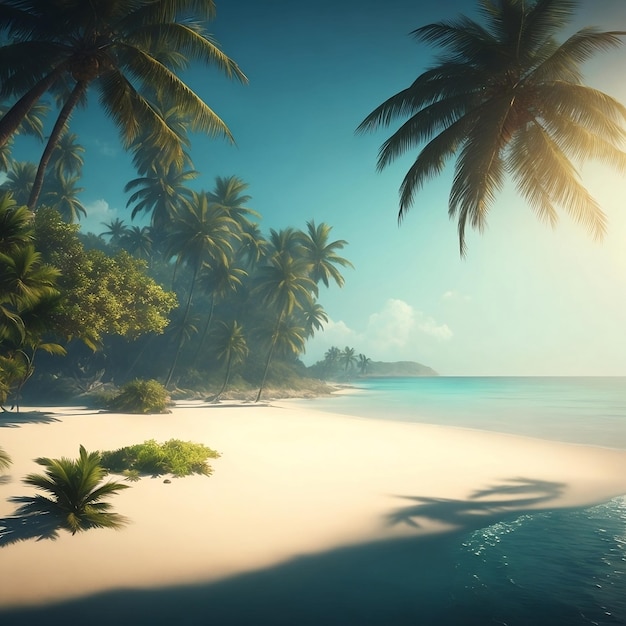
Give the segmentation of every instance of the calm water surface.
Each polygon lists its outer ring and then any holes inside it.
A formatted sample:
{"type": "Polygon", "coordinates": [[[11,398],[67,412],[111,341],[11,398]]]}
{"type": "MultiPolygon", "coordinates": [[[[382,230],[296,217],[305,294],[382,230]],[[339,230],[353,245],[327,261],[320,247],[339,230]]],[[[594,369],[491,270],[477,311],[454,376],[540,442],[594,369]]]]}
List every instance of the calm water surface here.
{"type": "MultiPolygon", "coordinates": [[[[441,623],[526,625],[539,624],[579,625],[590,624],[605,625],[626,624],[626,497],[621,497],[599,506],[573,511],[555,511],[522,516],[475,531],[457,542],[455,564],[449,573],[451,582],[444,594],[455,608],[443,614],[441,623]]],[[[562,441],[626,449],[626,378],[573,378],[437,377],[371,379],[355,384],[355,393],[306,401],[307,408],[378,419],[412,421],[489,430],[562,441]]]]}

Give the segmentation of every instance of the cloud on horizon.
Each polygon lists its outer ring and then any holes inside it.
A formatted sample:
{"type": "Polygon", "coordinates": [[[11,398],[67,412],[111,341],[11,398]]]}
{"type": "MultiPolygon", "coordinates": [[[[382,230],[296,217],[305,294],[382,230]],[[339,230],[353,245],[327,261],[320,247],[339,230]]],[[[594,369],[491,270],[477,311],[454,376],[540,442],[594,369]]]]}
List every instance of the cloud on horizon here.
{"type": "Polygon", "coordinates": [[[447,324],[438,321],[400,299],[389,299],[380,311],[369,315],[366,328],[362,332],[352,329],[343,321],[330,320],[325,326],[324,330],[307,343],[307,352],[304,360],[310,364],[323,358],[325,352],[332,346],[343,347],[348,346],[353,347],[359,353],[365,354],[376,361],[419,360],[425,343],[448,341],[454,336],[447,324]]]}
{"type": "Polygon", "coordinates": [[[87,216],[83,218],[80,222],[81,231],[85,233],[90,232],[98,234],[107,229],[103,226],[103,222],[109,222],[119,217],[118,210],[110,207],[109,203],[103,199],[99,199],[84,205],[87,212],[87,216]]]}

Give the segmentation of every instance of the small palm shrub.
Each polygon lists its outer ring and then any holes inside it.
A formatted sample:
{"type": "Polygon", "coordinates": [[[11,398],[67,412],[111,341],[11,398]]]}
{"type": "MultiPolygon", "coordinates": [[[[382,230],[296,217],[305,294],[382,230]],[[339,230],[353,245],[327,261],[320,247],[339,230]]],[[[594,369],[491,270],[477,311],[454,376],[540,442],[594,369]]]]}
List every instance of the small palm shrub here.
{"type": "Polygon", "coordinates": [[[167,408],[170,403],[170,397],[168,392],[162,384],[155,380],[145,380],[135,379],[122,387],[119,393],[108,402],[107,407],[112,410],[127,413],[139,413],[143,414],[154,413],[165,413],[170,411],[167,408]]]}
{"type": "Polygon", "coordinates": [[[106,451],[101,454],[102,464],[109,472],[125,474],[130,480],[135,480],[140,475],[150,475],[155,476],[170,473],[178,477],[194,474],[211,475],[213,470],[207,461],[210,458],[218,458],[221,454],[202,444],[172,439],[164,443],[160,444],[153,440],[148,440],[141,444],[132,445],[113,451],[106,451]]]}
{"type": "Polygon", "coordinates": [[[30,474],[24,479],[25,483],[46,492],[47,496],[37,495],[20,509],[19,514],[48,514],[59,518],[59,525],[74,534],[94,527],[119,529],[127,523],[126,518],[111,511],[111,505],[102,500],[128,487],[128,485],[116,482],[101,483],[107,472],[101,464],[101,458],[98,452],[88,453],[81,444],[78,459],[74,460],[63,457],[61,459],[37,458],[36,462],[46,468],[45,474],[30,474]]]}

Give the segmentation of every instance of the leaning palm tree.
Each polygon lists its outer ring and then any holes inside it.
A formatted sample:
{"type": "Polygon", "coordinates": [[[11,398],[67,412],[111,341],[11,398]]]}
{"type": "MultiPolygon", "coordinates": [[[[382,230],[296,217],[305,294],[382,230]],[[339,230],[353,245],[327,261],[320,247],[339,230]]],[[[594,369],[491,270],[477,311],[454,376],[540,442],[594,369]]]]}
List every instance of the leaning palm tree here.
{"type": "Polygon", "coordinates": [[[87,2],[80,0],[4,0],[0,5],[0,22],[6,35],[0,48],[0,99],[14,99],[14,104],[0,120],[0,147],[11,137],[32,107],[48,91],[65,87],[68,91],[41,158],[36,180],[29,200],[29,208],[36,205],[47,165],[72,113],[78,104],[86,102],[89,88],[97,87],[102,105],[118,126],[124,146],[128,149],[139,136],[148,137],[154,145],[159,146],[163,160],[182,166],[185,160],[184,145],[154,106],[157,94],[166,94],[168,101],[177,106],[189,120],[191,130],[232,139],[230,132],[218,115],[177,76],[176,71],[184,69],[190,59],[218,68],[228,76],[245,82],[246,78],[236,64],[221,51],[204,29],[203,23],[214,17],[215,8],[213,0],[91,0],[87,2]],[[163,50],[171,50],[173,54],[163,54],[163,50]]]}
{"type": "Polygon", "coordinates": [[[74,534],[91,528],[106,528],[119,529],[128,522],[124,517],[111,511],[111,505],[102,500],[130,486],[112,481],[105,483],[101,482],[107,471],[100,465],[100,454],[96,452],[88,453],[81,444],[78,459],[74,460],[63,457],[59,459],[41,458],[36,459],[37,463],[46,468],[45,474],[30,474],[24,479],[25,483],[46,492],[47,496],[37,495],[19,509],[19,514],[48,514],[59,518],[59,525],[74,534]]]}
{"type": "Polygon", "coordinates": [[[607,219],[596,201],[583,186],[574,164],[597,158],[626,171],[626,154],[619,149],[625,135],[626,107],[613,98],[582,83],[581,64],[597,52],[619,46],[621,32],[604,32],[585,27],[559,44],[555,35],[573,15],[577,3],[571,0],[479,0],[484,26],[464,16],[452,21],[429,24],[412,32],[416,39],[442,47],[446,52],[408,87],[384,102],[362,121],[357,131],[369,131],[408,118],[384,143],[379,151],[378,170],[386,168],[397,158],[417,146],[422,147],[401,184],[399,216],[400,220],[414,203],[418,191],[431,178],[441,173],[449,160],[456,159],[448,211],[450,218],[457,217],[461,256],[466,254],[465,230],[468,225],[481,231],[508,173],[521,194],[541,218],[554,226],[558,219],[557,207],[563,208],[597,238],[603,237],[607,219]]]}

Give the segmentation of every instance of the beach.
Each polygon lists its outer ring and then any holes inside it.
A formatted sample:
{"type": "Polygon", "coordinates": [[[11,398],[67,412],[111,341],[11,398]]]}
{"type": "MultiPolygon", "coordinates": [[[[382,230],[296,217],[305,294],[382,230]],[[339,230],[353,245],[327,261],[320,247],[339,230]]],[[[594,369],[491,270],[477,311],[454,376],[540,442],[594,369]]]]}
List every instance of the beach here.
{"type": "Polygon", "coordinates": [[[0,519],[9,520],[17,507],[9,498],[32,495],[33,489],[20,483],[23,476],[42,469],[33,461],[37,457],[76,457],[81,443],[88,451],[113,449],[151,439],[163,441],[173,438],[204,443],[222,454],[212,462],[214,475],[179,478],[146,477],[112,499],[115,511],[127,517],[131,523],[121,531],[95,529],[73,536],[62,530],[56,540],[30,538],[15,542],[4,536],[0,549],[3,577],[0,587],[0,610],[39,606],[104,592],[216,583],[238,575],[275,567],[303,557],[356,546],[417,537],[426,542],[438,535],[475,528],[525,512],[592,505],[626,493],[626,451],[554,442],[469,429],[380,421],[318,412],[280,401],[263,405],[228,403],[179,402],[169,415],[121,415],[75,407],[23,409],[20,414],[6,413],[0,417],[0,443],[14,461],[0,487],[0,519]]]}

